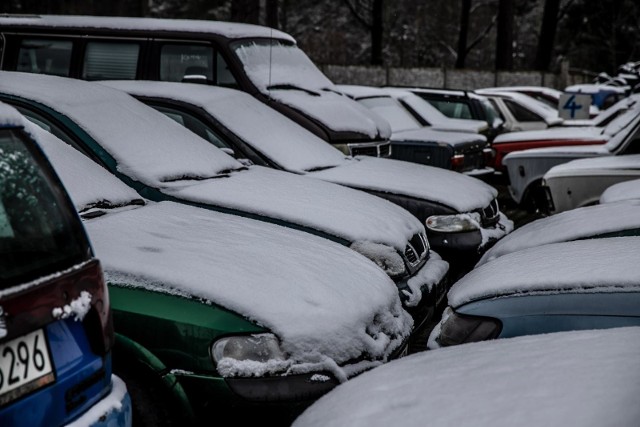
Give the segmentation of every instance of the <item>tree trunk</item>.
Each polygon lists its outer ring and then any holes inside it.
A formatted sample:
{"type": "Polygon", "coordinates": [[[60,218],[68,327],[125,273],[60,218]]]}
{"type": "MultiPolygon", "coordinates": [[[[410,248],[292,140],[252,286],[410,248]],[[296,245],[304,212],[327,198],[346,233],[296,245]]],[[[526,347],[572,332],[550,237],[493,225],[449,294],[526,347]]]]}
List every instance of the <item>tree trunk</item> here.
{"type": "Polygon", "coordinates": [[[266,0],[266,25],[273,28],[278,28],[279,21],[278,18],[278,6],[279,0],[266,0]]]}
{"type": "Polygon", "coordinates": [[[513,67],[513,17],[514,13],[513,8],[513,0],[499,0],[498,9],[497,27],[496,56],[495,66],[497,70],[511,70],[513,67]]]}
{"type": "Polygon", "coordinates": [[[560,0],[546,0],[544,7],[543,16],[538,43],[536,55],[533,66],[534,69],[542,71],[546,71],[549,67],[552,55],[557,24],[557,19],[559,11],[560,0]]]}
{"type": "Polygon", "coordinates": [[[258,24],[260,16],[260,0],[232,0],[231,7],[231,21],[245,23],[258,24]]]}
{"type": "Polygon", "coordinates": [[[382,65],[383,62],[382,55],[383,23],[383,6],[384,8],[383,0],[373,0],[372,15],[371,40],[372,45],[371,48],[371,65],[382,65]]]}
{"type": "Polygon", "coordinates": [[[471,0],[461,0],[461,12],[459,34],[457,50],[457,54],[455,66],[457,68],[464,68],[466,59],[467,51],[467,43],[469,24],[469,20],[471,5],[471,0]]]}

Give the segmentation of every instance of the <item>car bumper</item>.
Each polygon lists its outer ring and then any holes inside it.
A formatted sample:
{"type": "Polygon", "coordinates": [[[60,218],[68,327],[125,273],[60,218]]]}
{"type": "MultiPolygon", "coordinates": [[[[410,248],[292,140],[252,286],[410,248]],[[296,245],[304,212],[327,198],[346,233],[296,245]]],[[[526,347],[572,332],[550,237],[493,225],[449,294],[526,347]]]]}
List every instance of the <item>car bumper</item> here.
{"type": "Polygon", "coordinates": [[[131,400],[125,384],[118,376],[112,374],[112,388],[110,393],[91,407],[91,408],[74,421],[66,425],[66,427],[83,427],[87,426],[96,427],[130,427],[132,424],[132,411],[131,400]]]}

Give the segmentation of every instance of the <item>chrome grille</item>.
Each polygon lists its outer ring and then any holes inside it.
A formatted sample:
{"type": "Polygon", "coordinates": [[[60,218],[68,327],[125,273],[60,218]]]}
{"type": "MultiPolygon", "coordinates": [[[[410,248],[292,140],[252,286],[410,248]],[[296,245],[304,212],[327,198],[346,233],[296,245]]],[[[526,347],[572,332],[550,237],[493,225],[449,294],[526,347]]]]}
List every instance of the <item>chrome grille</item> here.
{"type": "Polygon", "coordinates": [[[379,157],[381,157],[386,158],[391,156],[391,145],[390,143],[386,143],[378,146],[379,151],[379,157]]]}
{"type": "Polygon", "coordinates": [[[413,235],[406,247],[404,252],[406,260],[408,261],[411,266],[415,266],[427,257],[429,247],[427,241],[426,236],[422,233],[413,235]]]}
{"type": "Polygon", "coordinates": [[[358,143],[348,144],[350,154],[353,156],[362,155],[378,157],[389,157],[391,154],[391,145],[389,141],[384,142],[358,143]]]}
{"type": "Polygon", "coordinates": [[[497,199],[494,199],[488,206],[482,209],[480,213],[483,226],[494,226],[499,220],[499,208],[498,204],[497,199]]]}
{"type": "Polygon", "coordinates": [[[377,157],[378,153],[377,147],[375,146],[352,146],[351,145],[350,150],[352,156],[362,155],[371,156],[377,157]]]}

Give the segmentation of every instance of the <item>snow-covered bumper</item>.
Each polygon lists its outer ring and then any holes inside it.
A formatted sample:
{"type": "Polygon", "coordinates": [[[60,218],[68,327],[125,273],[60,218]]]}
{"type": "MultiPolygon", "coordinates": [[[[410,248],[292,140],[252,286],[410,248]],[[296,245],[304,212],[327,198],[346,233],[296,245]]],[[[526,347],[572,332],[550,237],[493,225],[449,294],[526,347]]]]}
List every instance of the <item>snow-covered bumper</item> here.
{"type": "Polygon", "coordinates": [[[112,374],[112,388],[110,393],[94,405],[80,417],[65,426],[68,427],[83,427],[87,426],[94,427],[130,427],[132,424],[132,411],[131,400],[125,384],[118,376],[112,374]]]}

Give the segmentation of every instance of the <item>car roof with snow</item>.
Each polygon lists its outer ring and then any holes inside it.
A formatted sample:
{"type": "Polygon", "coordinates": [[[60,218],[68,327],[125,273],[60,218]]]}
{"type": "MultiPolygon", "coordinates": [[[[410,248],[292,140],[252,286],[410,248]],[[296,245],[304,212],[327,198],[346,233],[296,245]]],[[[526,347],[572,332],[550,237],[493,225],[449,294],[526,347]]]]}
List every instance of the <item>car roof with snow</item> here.
{"type": "Polygon", "coordinates": [[[499,241],[485,253],[476,265],[476,268],[504,255],[522,250],[547,244],[590,238],[603,235],[622,232],[626,230],[636,230],[640,233],[640,200],[631,200],[623,202],[584,207],[575,209],[533,221],[517,229],[499,241]]]}
{"type": "Polygon", "coordinates": [[[625,200],[633,200],[640,199],[640,179],[636,179],[615,184],[607,188],[600,197],[600,204],[608,203],[612,203],[625,200]]]}
{"type": "Polygon", "coordinates": [[[547,172],[545,176],[585,175],[608,174],[616,173],[616,171],[621,173],[625,170],[640,170],[640,154],[610,156],[580,159],[554,166],[547,172]]]}
{"type": "Polygon", "coordinates": [[[328,427],[351,426],[386,427],[392,425],[411,427],[431,426],[436,427],[513,427],[564,426],[599,427],[605,425],[634,426],[640,418],[640,406],[636,402],[640,386],[640,327],[566,332],[521,337],[468,344],[424,352],[390,362],[341,385],[317,401],[295,420],[292,427],[328,427]]]}
{"type": "Polygon", "coordinates": [[[640,292],[640,264],[637,257],[640,252],[640,237],[618,237],[614,238],[582,240],[544,245],[506,254],[473,270],[453,285],[447,296],[450,307],[457,308],[469,302],[485,299],[511,296],[540,295],[562,293],[595,292],[640,292]]]}
{"type": "Polygon", "coordinates": [[[538,100],[522,93],[510,91],[476,89],[475,93],[485,96],[495,96],[513,100],[525,106],[537,114],[546,119],[557,119],[558,115],[557,110],[538,100]]]}

